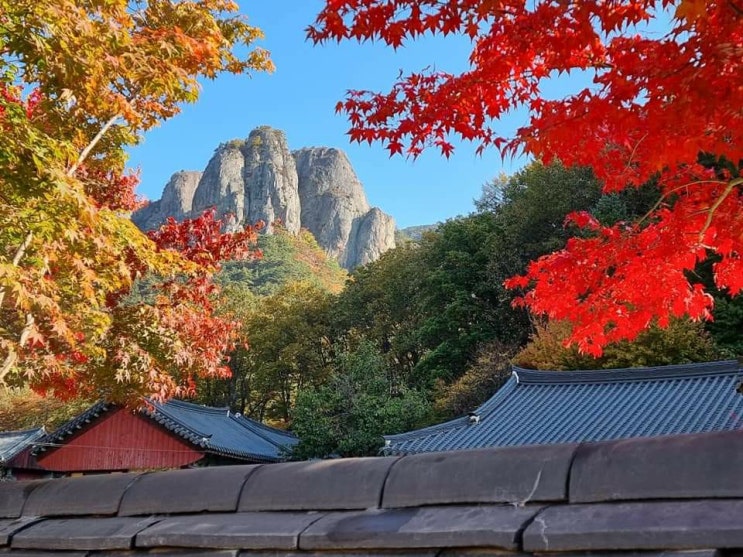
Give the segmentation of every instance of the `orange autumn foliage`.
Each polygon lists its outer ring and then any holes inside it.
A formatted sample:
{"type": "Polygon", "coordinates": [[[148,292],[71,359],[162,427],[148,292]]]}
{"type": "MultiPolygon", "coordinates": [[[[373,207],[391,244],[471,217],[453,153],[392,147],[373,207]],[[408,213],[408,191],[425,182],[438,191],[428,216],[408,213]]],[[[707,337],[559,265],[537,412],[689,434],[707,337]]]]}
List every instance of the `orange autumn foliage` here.
{"type": "Polygon", "coordinates": [[[199,80],[227,73],[271,70],[269,54],[253,45],[263,34],[248,23],[231,0],[147,0],[142,2],[69,0],[0,0],[0,245],[0,385],[24,385],[65,398],[84,396],[140,404],[145,396],[159,399],[193,393],[194,377],[225,375],[225,356],[237,339],[238,323],[215,312],[212,301],[217,292],[210,279],[224,258],[256,257],[254,228],[226,235],[212,212],[182,224],[171,223],[149,239],[127,217],[140,201],[135,194],[138,178],[125,170],[126,148],[139,142],[144,131],[178,113],[182,104],[198,100],[199,80]],[[131,297],[146,279],[152,294],[138,301],[131,297]]]}

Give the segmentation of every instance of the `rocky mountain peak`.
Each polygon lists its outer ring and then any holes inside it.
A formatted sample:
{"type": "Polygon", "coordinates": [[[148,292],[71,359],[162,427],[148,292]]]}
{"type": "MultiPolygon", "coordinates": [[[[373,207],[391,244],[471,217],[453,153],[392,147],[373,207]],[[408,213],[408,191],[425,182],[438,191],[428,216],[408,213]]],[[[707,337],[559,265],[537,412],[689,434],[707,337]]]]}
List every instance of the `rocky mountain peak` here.
{"type": "Polygon", "coordinates": [[[252,130],[247,139],[229,141],[219,146],[203,172],[181,172],[174,174],[163,193],[163,198],[134,213],[131,219],[143,229],[156,228],[168,215],[180,219],[195,216],[213,205],[219,214],[232,213],[238,226],[263,220],[267,225],[266,233],[271,233],[270,224],[279,219],[290,233],[297,233],[301,227],[308,229],[327,253],[348,269],[371,262],[394,245],[395,221],[380,210],[369,206],[364,190],[347,156],[339,149],[324,147],[305,148],[290,152],[284,132],[265,126],[252,130]]]}

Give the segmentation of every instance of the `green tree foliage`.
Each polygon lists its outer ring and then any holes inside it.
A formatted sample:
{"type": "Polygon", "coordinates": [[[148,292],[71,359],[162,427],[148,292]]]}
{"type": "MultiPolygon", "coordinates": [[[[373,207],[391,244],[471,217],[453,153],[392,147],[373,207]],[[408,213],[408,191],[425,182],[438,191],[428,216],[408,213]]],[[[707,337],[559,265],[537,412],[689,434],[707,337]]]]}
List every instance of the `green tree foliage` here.
{"type": "Polygon", "coordinates": [[[499,243],[498,256],[499,267],[505,267],[512,274],[522,269],[533,259],[563,247],[572,232],[564,227],[565,216],[574,211],[592,209],[601,197],[601,186],[590,169],[574,167],[567,168],[556,162],[546,165],[535,162],[509,177],[503,176],[484,186],[482,198],[475,203],[479,210],[497,214],[499,243]]]}
{"type": "Polygon", "coordinates": [[[300,437],[300,442],[293,451],[293,457],[299,459],[335,456],[347,457],[354,456],[376,455],[383,444],[382,435],[402,432],[418,427],[429,414],[430,408],[425,395],[419,391],[394,385],[390,381],[386,362],[371,343],[364,342],[354,352],[341,355],[337,360],[338,368],[323,386],[300,390],[294,411],[293,431],[300,437]]]}
{"type": "Polygon", "coordinates": [[[259,260],[226,262],[218,278],[218,282],[224,286],[239,284],[248,287],[252,293],[259,296],[272,294],[289,282],[308,282],[334,293],[341,292],[348,276],[346,271],[326,255],[311,233],[302,229],[299,234],[293,235],[280,226],[274,225],[274,234],[259,236],[258,246],[264,256],[259,260]]]}
{"type": "MultiPolygon", "coordinates": [[[[565,216],[574,211],[589,211],[611,223],[646,213],[658,197],[653,185],[609,196],[602,195],[599,183],[588,168],[566,168],[556,162],[546,166],[536,161],[511,177],[501,177],[485,185],[476,213],[448,221],[423,234],[419,243],[407,243],[385,254],[380,260],[352,272],[351,280],[332,307],[336,321],[336,339],[346,338],[346,350],[361,338],[372,342],[386,358],[390,375],[397,384],[423,390],[433,402],[440,418],[458,415],[484,401],[502,379],[506,357],[527,343],[534,327],[526,312],[512,307],[513,293],[503,288],[503,280],[525,270],[530,261],[564,246],[577,229],[565,226],[565,216]]],[[[685,355],[682,335],[673,335],[662,341],[649,334],[638,339],[634,360],[614,358],[614,365],[647,365],[664,361],[677,363],[691,359],[685,355]],[[641,355],[642,351],[659,352],[654,360],[641,355]],[[679,341],[677,347],[669,339],[679,341]]],[[[581,367],[601,366],[589,358],[581,367]]]]}
{"type": "Polygon", "coordinates": [[[654,366],[709,361],[721,356],[709,335],[704,330],[703,324],[679,319],[673,321],[665,330],[653,325],[632,342],[624,341],[607,345],[603,355],[597,358],[584,354],[580,354],[575,346],[565,348],[564,343],[571,331],[568,323],[552,322],[537,326],[530,343],[514,357],[514,363],[522,367],[534,369],[553,370],[605,369],[654,366]]]}
{"type": "Polygon", "coordinates": [[[715,305],[713,313],[714,320],[705,324],[707,330],[726,357],[733,357],[738,358],[743,356],[743,297],[732,298],[723,293],[718,293],[715,297],[715,305]]]}
{"type": "Polygon", "coordinates": [[[507,339],[508,332],[502,329],[499,303],[501,286],[490,281],[489,263],[497,247],[495,234],[497,222],[492,213],[481,213],[448,221],[440,226],[434,234],[424,235],[420,247],[418,272],[419,276],[419,288],[410,303],[419,317],[418,338],[425,351],[415,369],[415,383],[430,389],[432,381],[441,380],[447,383],[459,378],[471,361],[479,344],[497,336],[507,339]]]}
{"type": "Polygon", "coordinates": [[[390,367],[391,380],[400,384],[407,384],[415,367],[419,362],[423,348],[420,344],[417,333],[420,319],[414,300],[419,292],[422,267],[420,246],[408,243],[384,253],[379,260],[354,270],[346,287],[336,300],[332,309],[336,326],[345,351],[351,350],[360,339],[365,339],[373,343],[386,358],[390,367]]]}
{"type": "Polygon", "coordinates": [[[460,416],[472,411],[491,397],[507,380],[511,374],[511,358],[514,352],[514,347],[505,345],[496,339],[485,343],[477,349],[475,361],[469,366],[463,375],[449,385],[442,382],[437,386],[434,408],[438,416],[460,416]]]}
{"type": "MultiPolygon", "coordinates": [[[[230,362],[232,377],[226,380],[208,380],[203,383],[199,400],[206,404],[217,406],[227,405],[234,410],[259,420],[286,426],[291,422],[291,413],[297,391],[304,386],[319,384],[329,376],[332,354],[329,304],[332,296],[322,288],[307,282],[288,282],[271,295],[258,297],[251,295],[234,301],[230,307],[240,306],[237,312],[250,336],[249,344],[235,351],[230,362]]],[[[234,285],[231,294],[238,296],[244,290],[234,285]]]]}

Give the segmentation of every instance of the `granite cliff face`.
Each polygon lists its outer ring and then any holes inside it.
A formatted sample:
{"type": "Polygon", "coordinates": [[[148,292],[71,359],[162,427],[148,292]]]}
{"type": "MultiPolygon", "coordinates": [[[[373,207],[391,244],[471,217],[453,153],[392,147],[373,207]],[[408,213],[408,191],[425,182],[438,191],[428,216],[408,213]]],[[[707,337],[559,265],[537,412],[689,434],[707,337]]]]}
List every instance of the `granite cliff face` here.
{"type": "Polygon", "coordinates": [[[262,127],[252,131],[246,140],[233,140],[219,147],[203,172],[181,172],[174,174],[163,192],[163,198],[134,213],[131,218],[141,228],[150,229],[160,225],[168,215],[180,219],[200,214],[206,208],[215,206],[219,214],[233,213],[237,226],[263,220],[267,225],[266,233],[271,233],[271,223],[279,219],[289,232],[296,233],[301,228],[308,229],[330,256],[348,269],[374,261],[383,253],[395,246],[394,236],[395,224],[392,217],[369,205],[362,187],[345,153],[333,148],[306,148],[290,153],[284,132],[266,127],[262,127]]]}
{"type": "Polygon", "coordinates": [[[178,220],[188,217],[191,213],[194,195],[202,175],[199,171],[179,171],[174,174],[166,185],[161,199],[153,202],[134,213],[131,218],[142,230],[149,230],[155,228],[164,222],[167,217],[171,216],[178,220]]]}

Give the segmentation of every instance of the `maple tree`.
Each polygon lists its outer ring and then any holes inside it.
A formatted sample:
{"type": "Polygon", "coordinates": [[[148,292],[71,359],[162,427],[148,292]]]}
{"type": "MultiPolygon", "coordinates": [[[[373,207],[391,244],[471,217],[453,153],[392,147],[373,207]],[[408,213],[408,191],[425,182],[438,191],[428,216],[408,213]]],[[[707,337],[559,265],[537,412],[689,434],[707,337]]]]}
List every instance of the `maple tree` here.
{"type": "Polygon", "coordinates": [[[58,0],[49,3],[32,0],[0,0],[0,189],[0,383],[7,384],[27,383],[41,391],[52,391],[64,398],[83,394],[140,404],[142,395],[160,398],[191,392],[194,376],[224,374],[223,354],[237,338],[229,317],[217,317],[212,302],[216,290],[210,279],[223,257],[252,257],[253,227],[234,235],[223,235],[213,212],[181,224],[171,222],[149,239],[127,217],[137,205],[137,176],[125,173],[125,147],[137,143],[144,131],[177,113],[181,104],[197,100],[200,78],[212,78],[224,71],[235,73],[272,69],[267,53],[251,45],[262,33],[235,13],[238,7],[229,0],[150,0],[142,3],[123,0],[58,0]],[[131,301],[131,290],[145,275],[150,277],[154,294],[145,300],[131,301]]]}
{"type": "Polygon", "coordinates": [[[568,343],[576,343],[581,351],[599,356],[607,343],[635,337],[654,322],[666,327],[673,317],[708,318],[714,301],[701,285],[689,281],[697,263],[713,256],[715,286],[735,296],[743,289],[743,176],[743,6],[735,0],[589,0],[574,2],[507,0],[328,0],[308,33],[310,40],[378,40],[396,48],[425,34],[464,35],[473,41],[468,70],[456,74],[430,69],[400,77],[389,92],[350,91],[337,108],[348,115],[352,141],[382,141],[390,152],[418,156],[426,147],[435,147],[448,157],[453,150],[452,135],[476,142],[479,151],[492,146],[505,157],[522,153],[544,161],[591,167],[609,193],[655,181],[662,195],[655,208],[643,220],[603,226],[585,212],[573,215],[567,221],[583,229],[564,249],[534,261],[524,275],[507,281],[509,287],[527,289],[519,302],[537,313],[573,323],[568,343]],[[557,75],[579,71],[593,78],[591,86],[557,99],[544,95],[544,84],[557,75]],[[517,109],[527,109],[530,120],[511,136],[496,131],[497,120],[517,109]],[[645,27],[653,22],[668,28],[664,35],[648,33],[645,27]]]}

